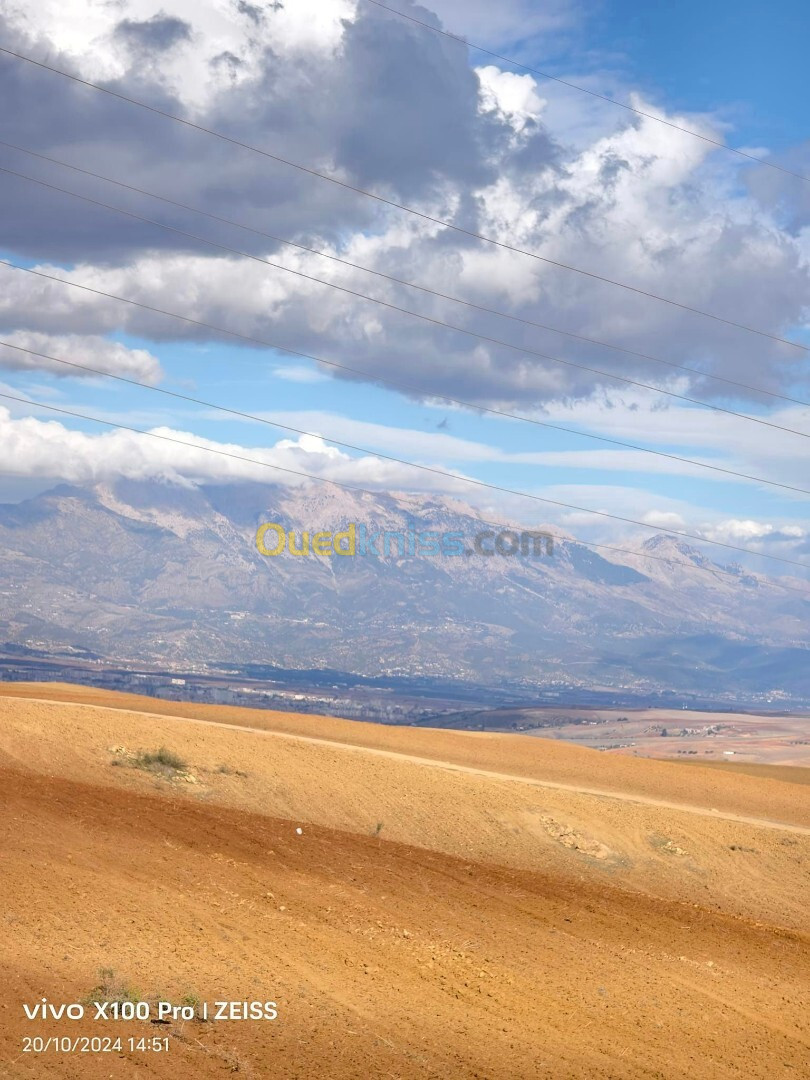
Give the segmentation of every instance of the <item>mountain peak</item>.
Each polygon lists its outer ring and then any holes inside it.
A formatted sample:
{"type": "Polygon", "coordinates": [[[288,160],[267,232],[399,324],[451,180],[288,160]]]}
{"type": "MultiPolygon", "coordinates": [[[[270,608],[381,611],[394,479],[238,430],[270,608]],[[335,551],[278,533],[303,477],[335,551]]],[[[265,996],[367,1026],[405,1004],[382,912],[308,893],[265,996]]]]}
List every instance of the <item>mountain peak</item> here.
{"type": "Polygon", "coordinates": [[[666,557],[675,559],[679,561],[688,561],[697,565],[710,565],[711,561],[705,556],[701,550],[674,534],[662,534],[648,538],[642,545],[644,552],[660,557],[666,557]]]}
{"type": "Polygon", "coordinates": [[[768,649],[768,664],[749,671],[748,687],[781,686],[806,699],[806,664],[796,662],[797,649],[806,650],[807,631],[790,596],[752,577],[722,571],[679,535],[657,534],[631,552],[598,551],[569,539],[540,556],[486,557],[470,544],[479,531],[495,532],[497,515],[448,498],[244,483],[185,487],[154,482],[120,482],[88,488],[62,486],[21,505],[0,506],[0,543],[4,552],[5,589],[0,591],[0,635],[4,640],[53,651],[68,645],[110,658],[137,657],[139,662],[213,665],[255,663],[349,671],[361,674],[407,672],[410,676],[538,687],[592,685],[736,693],[752,648],[768,649]],[[282,522],[295,533],[343,530],[353,521],[366,527],[365,547],[352,558],[261,556],[255,546],[257,522],[282,522]],[[402,536],[410,530],[463,536],[462,551],[405,553],[398,541],[387,554],[378,538],[383,530],[402,536]],[[58,533],[60,558],[41,539],[58,533]]]}

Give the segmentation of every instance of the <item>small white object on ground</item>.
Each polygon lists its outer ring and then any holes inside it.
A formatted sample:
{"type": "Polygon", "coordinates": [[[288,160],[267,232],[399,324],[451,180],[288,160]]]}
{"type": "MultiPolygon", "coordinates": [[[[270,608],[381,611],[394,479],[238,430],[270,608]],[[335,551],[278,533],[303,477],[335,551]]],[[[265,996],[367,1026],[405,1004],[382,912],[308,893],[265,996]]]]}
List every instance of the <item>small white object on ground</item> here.
{"type": "Polygon", "coordinates": [[[298,835],[302,835],[303,831],[302,828],[298,827],[297,829],[296,827],[296,832],[298,835]]]}

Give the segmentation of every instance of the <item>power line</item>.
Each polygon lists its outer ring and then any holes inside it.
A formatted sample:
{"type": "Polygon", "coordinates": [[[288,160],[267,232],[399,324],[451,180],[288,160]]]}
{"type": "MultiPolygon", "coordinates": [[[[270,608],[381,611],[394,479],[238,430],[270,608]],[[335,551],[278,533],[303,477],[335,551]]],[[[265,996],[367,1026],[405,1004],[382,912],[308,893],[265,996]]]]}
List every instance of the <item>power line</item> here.
{"type": "MultiPolygon", "coordinates": [[[[115,294],[6,261],[0,259],[0,265],[109,299],[221,333],[242,341],[268,348],[366,378],[377,383],[425,396],[425,390],[407,381],[373,373],[285,346],[279,346],[262,338],[249,335],[115,294]]],[[[556,425],[530,417],[489,406],[479,405],[442,393],[431,391],[429,396],[484,413],[585,436],[591,438],[606,438],[556,425]]],[[[810,439],[808,434],[758,418],[747,416],[714,406],[706,406],[717,411],[747,419],[771,428],[810,439]]],[[[627,444],[628,447],[656,454],[665,453],[627,444]]]]}
{"type": "MultiPolygon", "coordinates": [[[[237,460],[331,484],[343,488],[370,494],[377,494],[370,489],[354,486],[316,475],[275,465],[253,458],[179,439],[70,410],[2,392],[0,398],[10,400],[107,426],[112,428],[131,432],[237,460]]],[[[516,491],[472,479],[445,473],[455,480],[469,483],[563,508],[591,514],[601,517],[639,526],[672,537],[676,536],[789,565],[810,569],[810,564],[740,547],[686,532],[668,530],[645,522],[554,500],[524,492],[516,491]]],[[[569,543],[582,543],[586,546],[607,547],[560,536],[556,534],[557,538],[569,543]]],[[[711,568],[702,568],[711,573],[738,579],[738,575],[711,568]]],[[[498,523],[479,519],[482,524],[491,524],[503,528],[503,522],[498,523]]],[[[625,551],[641,557],[652,557],[643,552],[625,551]]],[[[411,462],[402,461],[407,465],[422,469],[428,468],[411,462]]],[[[775,582],[770,584],[783,588],[792,588],[775,582]]],[[[804,595],[804,590],[792,589],[804,595]]],[[[660,561],[672,562],[661,557],[660,561]]],[[[610,548],[617,551],[624,549],[610,548]]]]}
{"type": "Polygon", "coordinates": [[[656,121],[670,128],[699,139],[704,142],[739,156],[756,164],[763,165],[804,181],[810,181],[810,177],[794,171],[674,122],[562,78],[540,70],[471,42],[465,37],[457,35],[393,8],[377,0],[366,0],[371,4],[396,16],[464,46],[512,65],[530,73],[624,109],[639,116],[656,121]]]}
{"type": "MultiPolygon", "coordinates": [[[[16,144],[0,140],[0,145],[50,163],[201,216],[245,231],[283,245],[318,256],[336,263],[459,305],[530,327],[547,331],[588,344],[610,349],[631,356],[657,363],[744,390],[805,407],[810,407],[809,402],[662,358],[545,324],[467,300],[370,268],[310,246],[285,239],[246,224],[155,193],[16,144]]],[[[315,277],[309,278],[334,288],[341,288],[333,283],[315,277]]],[[[380,299],[357,293],[353,294],[375,303],[381,303],[380,299]]],[[[88,198],[62,188],[58,189],[79,198],[88,198]]],[[[288,267],[272,264],[291,272],[288,267]]],[[[122,212],[119,208],[107,207],[122,212]]]]}
{"type": "Polygon", "coordinates": [[[424,220],[451,230],[457,233],[524,256],[551,266],[570,271],[633,293],[779,343],[807,352],[810,347],[797,342],[691,306],[573,265],[552,259],[465,228],[352,184],[337,177],[300,164],[216,130],[202,125],[54,67],[12,50],[0,46],[0,53],[16,58],[122,101],[244,149],[308,175],[318,178],[424,220]]]}
{"type": "MultiPolygon", "coordinates": [[[[470,337],[503,347],[527,356],[532,356],[648,390],[662,395],[765,426],[809,438],[807,433],[743,413],[618,374],[543,353],[449,323],[315,277],[251,253],[225,245],[179,228],[71,191],[43,180],[0,166],[0,171],[62,193],[133,219],[147,223],[215,248],[329,287],[470,337]]],[[[329,361],[196,320],[107,293],[3,260],[7,266],[102,295],[226,333],[338,368],[395,385],[407,385],[333,361],[329,361]]],[[[445,397],[449,400],[457,401],[447,396],[416,387],[416,391],[424,395],[445,397]]],[[[481,410],[485,407],[466,402],[456,402],[481,410]]],[[[504,412],[501,414],[515,418],[514,414],[504,412]]]]}
{"type": "MultiPolygon", "coordinates": [[[[184,401],[226,413],[238,417],[302,435],[317,436],[318,433],[307,431],[252,414],[213,403],[184,394],[148,384],[135,379],[77,362],[64,359],[0,339],[0,346],[94,374],[106,377],[184,401]]],[[[691,465],[702,467],[741,479],[747,480],[810,496],[810,490],[765,479],[718,466],[584,432],[539,421],[530,421],[541,426],[643,452],[691,465]]],[[[344,442],[327,435],[323,437],[329,441],[343,447],[456,479],[461,479],[451,472],[427,467],[373,450],[344,442]]]]}

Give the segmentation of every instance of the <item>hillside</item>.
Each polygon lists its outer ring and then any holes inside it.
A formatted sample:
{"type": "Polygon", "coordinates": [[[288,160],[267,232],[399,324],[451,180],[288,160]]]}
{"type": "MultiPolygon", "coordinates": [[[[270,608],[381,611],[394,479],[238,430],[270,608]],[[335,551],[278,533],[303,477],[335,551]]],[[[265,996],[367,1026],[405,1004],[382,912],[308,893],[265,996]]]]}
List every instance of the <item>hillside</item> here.
{"type": "MultiPolygon", "coordinates": [[[[807,856],[810,852],[810,788],[785,781],[605,755],[532,738],[375,727],[319,717],[185,706],[65,687],[38,686],[0,689],[0,755],[4,876],[3,1004],[11,1020],[0,1057],[10,1076],[92,1077],[141,1075],[223,1075],[348,1078],[370,1076],[527,1078],[799,1076],[808,1048],[807,856]],[[32,1055],[19,1053],[20,1039],[33,1025],[21,1018],[20,1000],[80,1000],[96,985],[102,967],[144,996],[278,1000],[277,1022],[174,1023],[158,1030],[171,1041],[168,1055],[32,1055]],[[162,746],[183,760],[180,770],[138,767],[138,753],[162,746]]],[[[37,1033],[54,1034],[58,1025],[40,1022],[37,1033]]]]}
{"type": "Polygon", "coordinates": [[[556,541],[552,556],[484,558],[401,554],[396,541],[387,556],[323,557],[261,556],[254,547],[257,525],[273,521],[295,531],[341,530],[352,522],[405,535],[411,530],[458,533],[469,546],[482,527],[477,510],[456,500],[254,484],[179,486],[122,480],[85,487],[62,486],[19,504],[0,505],[0,540],[4,553],[5,584],[0,593],[0,640],[55,652],[66,649],[164,666],[263,663],[295,668],[329,668],[362,674],[434,677],[493,686],[619,688],[625,691],[681,693],[810,701],[807,610],[810,586],[793,579],[790,588],[738,566],[722,566],[676,538],[656,534],[631,544],[640,554],[588,548],[572,538],[556,541]],[[59,558],[42,537],[58,537],[59,558]]]}

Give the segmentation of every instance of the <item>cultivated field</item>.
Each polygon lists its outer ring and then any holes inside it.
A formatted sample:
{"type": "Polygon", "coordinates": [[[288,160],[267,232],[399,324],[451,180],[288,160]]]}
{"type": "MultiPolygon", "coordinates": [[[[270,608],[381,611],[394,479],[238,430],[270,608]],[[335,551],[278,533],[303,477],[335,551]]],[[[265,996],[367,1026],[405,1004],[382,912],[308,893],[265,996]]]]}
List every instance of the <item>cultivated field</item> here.
{"type": "Polygon", "coordinates": [[[704,763],[802,766],[806,772],[810,767],[810,716],[804,715],[701,712],[696,710],[680,710],[651,709],[634,712],[589,713],[585,724],[562,723],[553,730],[541,729],[535,733],[544,737],[556,736],[586,746],[615,752],[649,757],[687,760],[698,758],[704,763]]]}
{"type": "Polygon", "coordinates": [[[746,1078],[802,1075],[810,1050],[810,962],[808,955],[810,789],[774,767],[765,776],[608,754],[534,737],[380,727],[321,717],[175,704],[75,687],[13,684],[0,687],[0,765],[2,786],[3,912],[0,1076],[161,1077],[404,1078],[746,1078]],[[277,1020],[144,1022],[27,1020],[21,1003],[82,1001],[103,979],[111,996],[193,1002],[274,1000],[277,1020]],[[23,1035],[168,1038],[168,1054],[130,1050],[103,1054],[23,1053],[23,1035]]]}
{"type": "Polygon", "coordinates": [[[443,725],[457,729],[521,732],[545,738],[556,738],[605,752],[681,760],[698,757],[703,764],[716,762],[741,764],[810,766],[810,716],[806,713],[777,713],[727,712],[655,708],[646,709],[582,708],[545,706],[462,712],[443,717],[443,725]]]}

